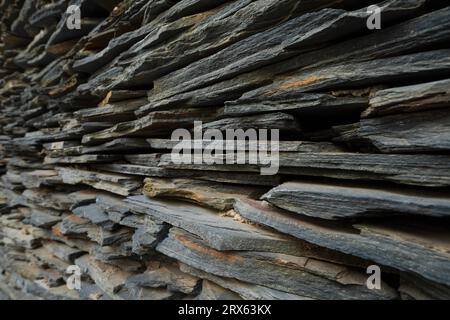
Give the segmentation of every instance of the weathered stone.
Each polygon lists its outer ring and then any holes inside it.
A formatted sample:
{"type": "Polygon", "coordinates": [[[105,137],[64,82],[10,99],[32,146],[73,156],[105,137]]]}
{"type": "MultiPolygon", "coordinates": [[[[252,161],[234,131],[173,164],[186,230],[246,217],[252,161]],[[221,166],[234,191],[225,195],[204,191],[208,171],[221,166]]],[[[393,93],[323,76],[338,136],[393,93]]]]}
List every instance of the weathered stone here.
{"type": "MultiPolygon", "coordinates": [[[[311,50],[326,43],[331,39],[336,40],[365,29],[368,16],[367,9],[365,8],[359,11],[349,12],[333,9],[324,9],[316,12],[312,12],[290,20],[274,28],[256,34],[231,45],[215,54],[199,60],[156,81],[155,86],[156,91],[163,91],[164,95],[159,94],[162,98],[175,94],[198,88],[274,62],[298,54],[298,52],[311,50]]],[[[421,8],[426,1],[386,1],[382,5],[384,23],[388,23],[399,16],[407,16],[421,8]]]]}
{"type": "Polygon", "coordinates": [[[72,262],[77,258],[83,255],[85,253],[79,250],[60,243],[50,242],[45,242],[44,247],[45,245],[45,249],[56,257],[64,261],[68,262],[72,262]]]}
{"type": "Polygon", "coordinates": [[[141,182],[136,179],[126,176],[118,174],[98,172],[66,167],[59,167],[58,171],[64,183],[73,185],[81,183],[89,185],[97,189],[104,190],[121,195],[126,196],[131,194],[135,190],[141,186],[141,182]]]}
{"type": "Polygon", "coordinates": [[[76,238],[88,239],[88,235],[94,236],[98,236],[99,231],[98,227],[94,225],[87,219],[79,217],[73,214],[71,214],[64,218],[62,222],[57,224],[53,228],[53,232],[59,234],[76,238]]]}
{"type": "Polygon", "coordinates": [[[113,68],[114,73],[123,75],[119,77],[108,76],[108,79],[102,78],[103,82],[100,89],[98,85],[96,90],[106,90],[124,84],[130,85],[144,81],[148,82],[160,76],[205,56],[218,51],[228,45],[268,27],[291,16],[298,5],[296,1],[289,0],[277,1],[257,1],[239,0],[230,3],[215,11],[208,12],[199,18],[195,27],[169,42],[164,43],[164,46],[156,46],[152,49],[136,57],[139,59],[129,59],[122,66],[113,68]]]}
{"type": "Polygon", "coordinates": [[[34,209],[30,217],[30,223],[34,226],[46,229],[51,227],[62,220],[59,216],[52,215],[47,213],[44,211],[34,209]]]}
{"type": "Polygon", "coordinates": [[[290,115],[282,113],[270,113],[272,114],[253,116],[234,118],[228,118],[215,121],[203,124],[203,130],[209,130],[216,129],[226,131],[224,130],[253,129],[264,129],[269,130],[273,129],[299,131],[300,127],[298,123],[294,117],[290,115]]]}
{"type": "Polygon", "coordinates": [[[50,25],[56,24],[59,20],[61,15],[66,7],[66,0],[60,0],[53,3],[47,4],[43,6],[36,11],[34,11],[29,19],[30,24],[36,27],[44,27],[50,25]]]}
{"type": "Polygon", "coordinates": [[[408,120],[406,121],[404,115],[392,115],[379,118],[363,119],[357,132],[358,136],[369,141],[378,149],[385,153],[404,153],[445,152],[450,149],[450,130],[450,113],[445,110],[432,111],[412,113],[408,115],[408,120]]]}
{"type": "Polygon", "coordinates": [[[96,285],[88,283],[82,282],[81,284],[81,288],[79,293],[80,297],[80,299],[87,300],[111,300],[111,297],[110,297],[102,290],[96,285]]]}
{"type": "Polygon", "coordinates": [[[362,117],[373,117],[396,113],[423,111],[430,109],[444,108],[450,106],[450,80],[443,80],[438,81],[409,86],[392,88],[378,91],[370,100],[369,108],[363,112],[362,117]]]}
{"type": "Polygon", "coordinates": [[[402,299],[409,300],[409,299],[420,300],[436,300],[449,299],[450,293],[447,287],[425,280],[419,277],[415,277],[407,274],[403,274],[401,278],[399,290],[401,294],[402,299]]]}
{"type": "MultiPolygon", "coordinates": [[[[281,74],[293,71],[306,66],[336,63],[348,59],[356,61],[361,60],[367,60],[406,53],[418,48],[422,48],[428,45],[435,45],[446,39],[450,39],[448,24],[449,8],[444,8],[394,26],[379,31],[370,35],[361,37],[336,44],[317,51],[300,55],[255,71],[240,75],[232,79],[188,92],[175,95],[169,98],[163,99],[154,98],[149,105],[143,107],[138,111],[144,114],[152,110],[161,110],[180,103],[191,106],[200,106],[211,105],[239,98],[242,94],[253,88],[272,83],[274,74],[281,74]],[[417,30],[413,35],[410,30],[417,30]]],[[[256,92],[255,94],[245,95],[245,97],[256,97],[260,94],[256,92]]],[[[280,94],[278,90],[275,94],[280,94]]]]}
{"type": "Polygon", "coordinates": [[[72,210],[73,213],[80,217],[88,219],[93,223],[101,226],[109,223],[110,221],[108,215],[104,212],[105,211],[95,204],[90,204],[86,206],[79,206],[73,209],[72,210]]]}
{"type": "Polygon", "coordinates": [[[215,116],[215,112],[214,110],[206,112],[198,109],[187,109],[176,113],[170,111],[164,112],[164,111],[152,113],[147,116],[134,121],[120,123],[110,128],[91,134],[85,135],[82,140],[83,144],[96,144],[117,138],[127,136],[132,137],[161,135],[179,127],[188,126],[193,126],[194,121],[199,120],[212,120],[215,116]]]}
{"type": "Polygon", "coordinates": [[[208,247],[199,239],[179,229],[172,228],[168,238],[164,239],[157,247],[158,251],[175,258],[193,267],[219,276],[228,277],[265,286],[299,295],[304,295],[311,298],[334,299],[332,298],[360,299],[365,297],[371,299],[387,299],[395,297],[395,292],[385,284],[384,290],[369,290],[366,286],[366,277],[361,273],[356,272],[341,266],[328,263],[322,261],[280,254],[237,252],[220,252],[208,247]],[[273,278],[273,274],[283,274],[279,277],[273,278]]]}
{"type": "Polygon", "coordinates": [[[445,217],[450,215],[450,201],[442,197],[428,197],[424,195],[404,192],[396,190],[388,191],[378,189],[347,186],[331,185],[296,182],[287,182],[271,190],[260,198],[278,207],[303,215],[333,220],[337,219],[357,217],[386,216],[400,214],[434,216],[435,217],[445,217]]]}
{"type": "MultiPolygon", "coordinates": [[[[93,108],[79,110],[74,112],[74,115],[82,121],[114,121],[118,122],[134,120],[136,119],[134,112],[137,108],[146,104],[147,99],[143,98],[138,99],[129,99],[124,101],[113,103],[115,102],[110,102],[104,106],[93,108]]],[[[112,98],[110,96],[109,100],[112,98]]]]}
{"type": "Polygon", "coordinates": [[[171,300],[180,299],[180,296],[175,294],[171,292],[166,289],[154,288],[145,288],[129,285],[122,288],[117,294],[121,299],[128,300],[171,300]]]}
{"type": "Polygon", "coordinates": [[[2,243],[9,244],[20,246],[25,248],[32,249],[40,246],[40,238],[37,236],[26,232],[26,230],[20,230],[8,227],[2,226],[0,232],[3,237],[2,243]]]}
{"type": "Polygon", "coordinates": [[[397,269],[420,274],[428,279],[447,285],[450,281],[447,270],[448,250],[449,242],[445,230],[429,223],[416,226],[412,223],[407,223],[403,220],[386,222],[386,225],[379,225],[379,222],[355,225],[339,223],[339,224],[297,215],[288,212],[275,209],[266,203],[250,200],[240,200],[235,206],[236,211],[247,219],[262,224],[312,243],[335,250],[377,262],[397,269]],[[421,235],[417,233],[417,228],[421,229],[421,235]]]}
{"type": "Polygon", "coordinates": [[[97,146],[85,147],[82,148],[82,153],[88,154],[91,153],[99,153],[103,152],[107,153],[112,152],[119,152],[124,151],[128,152],[145,151],[149,149],[148,145],[144,139],[132,138],[119,138],[103,144],[97,146]]]}
{"type": "MultiPolygon", "coordinates": [[[[191,140],[175,141],[167,139],[158,139],[154,138],[150,139],[146,139],[152,149],[163,150],[171,150],[177,145],[180,149],[191,148],[191,150],[203,150],[213,142],[223,147],[223,151],[249,150],[249,144],[247,140],[245,143],[235,143],[229,144],[226,139],[222,141],[205,139],[201,140],[191,140]]],[[[273,145],[272,147],[282,152],[323,152],[327,151],[329,152],[342,151],[343,149],[338,146],[328,142],[293,141],[280,141],[278,146],[273,145]]],[[[270,145],[269,141],[261,141],[260,145],[258,146],[258,150],[270,150],[271,145],[270,145]]]]}
{"type": "Polygon", "coordinates": [[[96,163],[100,163],[107,162],[119,159],[122,157],[115,155],[91,154],[90,154],[89,155],[58,157],[54,158],[50,157],[46,157],[44,160],[44,164],[75,164],[96,163]]]}
{"type": "Polygon", "coordinates": [[[133,231],[125,227],[123,227],[113,231],[111,231],[101,228],[95,230],[98,232],[92,232],[88,233],[89,238],[97,243],[101,246],[109,246],[125,242],[130,241],[132,237],[133,231]]]}
{"type": "Polygon", "coordinates": [[[290,238],[282,237],[269,231],[263,230],[248,224],[243,224],[228,218],[219,215],[214,211],[174,201],[160,201],[142,196],[135,196],[126,198],[126,201],[131,207],[135,211],[146,214],[159,220],[184,229],[196,234],[206,241],[210,246],[218,250],[254,250],[259,251],[264,250],[269,251],[296,252],[296,244],[290,238]]]}
{"type": "Polygon", "coordinates": [[[77,265],[85,272],[95,281],[96,285],[109,295],[112,296],[120,290],[124,285],[127,279],[131,274],[123,271],[118,268],[101,262],[89,257],[90,256],[85,255],[75,260],[75,264],[77,265]]]}
{"type": "Polygon", "coordinates": [[[227,102],[223,113],[228,116],[239,116],[269,112],[292,112],[301,117],[319,116],[323,117],[328,116],[333,116],[337,114],[343,116],[360,112],[366,108],[368,104],[368,100],[363,97],[337,97],[327,94],[300,93],[298,92],[281,92],[265,97],[258,96],[239,99],[235,101],[227,102]]]}
{"type": "Polygon", "coordinates": [[[37,188],[55,185],[62,182],[59,176],[57,171],[53,170],[37,170],[29,172],[25,172],[21,174],[22,183],[25,187],[30,188],[37,188]]]}
{"type": "Polygon", "coordinates": [[[309,298],[299,296],[258,285],[243,282],[235,279],[220,277],[197,269],[185,264],[180,264],[180,270],[182,271],[200,277],[198,278],[206,279],[219,285],[224,288],[228,289],[237,293],[243,298],[249,300],[309,300],[309,298]]]}
{"type": "Polygon", "coordinates": [[[199,285],[199,279],[188,274],[182,272],[175,266],[163,266],[156,269],[151,269],[147,270],[143,273],[128,278],[126,285],[134,285],[139,287],[160,288],[166,288],[170,291],[175,292],[181,292],[186,294],[190,294],[197,290],[199,285]]]}
{"type": "Polygon", "coordinates": [[[256,197],[261,194],[262,191],[244,187],[236,186],[225,186],[219,183],[205,182],[193,180],[184,180],[180,179],[166,180],[151,178],[147,178],[145,181],[145,185],[143,190],[144,194],[150,197],[165,197],[182,199],[219,210],[223,211],[232,209],[236,198],[243,196],[252,196],[256,197]]]}
{"type": "Polygon", "coordinates": [[[197,297],[196,299],[201,300],[241,300],[240,296],[230,290],[224,288],[214,283],[207,280],[203,280],[202,283],[202,289],[200,293],[197,297]]]}
{"type": "Polygon", "coordinates": [[[201,180],[244,185],[265,186],[273,186],[278,185],[280,181],[280,177],[276,176],[263,176],[256,174],[241,172],[230,172],[208,171],[204,171],[200,172],[195,170],[173,170],[155,166],[124,164],[106,164],[98,168],[107,171],[125,174],[147,177],[176,178],[195,178],[201,180]]]}
{"type": "MultiPolygon", "coordinates": [[[[334,153],[292,153],[286,152],[279,154],[279,173],[300,176],[321,176],[340,179],[361,180],[382,180],[405,184],[435,187],[448,186],[450,182],[449,169],[449,159],[447,155],[414,155],[350,153],[344,152],[334,153]]],[[[235,160],[223,165],[189,164],[176,164],[172,162],[170,155],[161,156],[160,166],[164,168],[196,170],[206,170],[255,172],[260,171],[259,166],[246,164],[238,165],[235,160]]],[[[222,162],[227,163],[225,157],[222,162]]]]}
{"type": "Polygon", "coordinates": [[[69,266],[69,262],[64,261],[53,255],[44,245],[44,246],[30,251],[30,254],[39,266],[43,267],[44,266],[49,267],[60,272],[64,274],[69,266]]]}
{"type": "Polygon", "coordinates": [[[364,86],[376,85],[382,83],[388,83],[394,81],[404,81],[411,77],[422,78],[429,78],[433,76],[444,76],[450,74],[450,70],[448,58],[449,54],[448,49],[439,50],[407,55],[397,57],[372,60],[367,62],[343,63],[335,65],[312,68],[287,77],[282,76],[271,85],[253,91],[243,96],[246,98],[253,96],[261,95],[270,96],[277,93],[285,93],[293,91],[298,92],[309,92],[329,90],[348,89],[364,86]],[[372,73],[363,72],[366,70],[377,70],[372,73]]]}
{"type": "Polygon", "coordinates": [[[50,189],[39,188],[41,189],[28,189],[23,192],[22,196],[28,200],[42,207],[58,210],[68,210],[74,201],[68,194],[60,192],[55,192],[50,189]]]}
{"type": "Polygon", "coordinates": [[[416,0],[134,0],[0,0],[0,225],[0,299],[132,299],[136,300],[267,299],[298,300],[321,299],[446,299],[450,287],[448,226],[450,173],[448,121],[450,65],[450,7],[442,1],[416,0]],[[381,267],[382,290],[369,290],[367,280],[372,264],[381,267]],[[65,283],[73,280],[73,263],[82,266],[81,290],[70,290],[65,283]],[[73,5],[80,9],[81,21],[67,8],[73,5]],[[199,122],[205,130],[204,141],[199,141],[199,122]],[[378,23],[374,4],[380,8],[381,27],[378,23]],[[247,136],[240,142],[239,132],[247,136]]]}

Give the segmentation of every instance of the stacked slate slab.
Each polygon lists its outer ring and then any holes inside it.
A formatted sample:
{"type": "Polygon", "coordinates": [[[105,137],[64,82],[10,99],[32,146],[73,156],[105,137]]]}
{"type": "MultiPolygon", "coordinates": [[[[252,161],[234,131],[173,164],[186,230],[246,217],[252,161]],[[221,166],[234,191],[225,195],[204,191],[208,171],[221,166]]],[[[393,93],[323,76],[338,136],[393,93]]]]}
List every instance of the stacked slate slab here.
{"type": "Polygon", "coordinates": [[[305,300],[328,299],[450,299],[450,5],[444,1],[416,0],[357,1],[353,0],[178,0],[0,0],[0,227],[0,299],[61,299],[118,300],[210,299],[305,300]],[[268,151],[266,147],[250,151],[250,141],[240,145],[246,156],[243,162],[226,154],[214,154],[215,163],[201,161],[197,156],[206,153],[211,142],[194,140],[198,124],[222,134],[224,141],[214,141],[229,151],[234,149],[224,135],[230,129],[279,129],[276,150],[279,168],[274,174],[262,174],[267,164],[250,162],[256,151],[268,151]],[[172,151],[181,144],[171,138],[175,129],[185,129],[193,138],[182,143],[193,148],[191,162],[173,162],[172,151]],[[381,7],[381,29],[369,29],[370,4],[381,7]],[[68,28],[72,15],[66,9],[74,5],[80,10],[80,28],[68,28]],[[373,265],[381,270],[379,286],[370,286],[373,265]],[[74,275],[81,286],[73,287],[74,275]]]}

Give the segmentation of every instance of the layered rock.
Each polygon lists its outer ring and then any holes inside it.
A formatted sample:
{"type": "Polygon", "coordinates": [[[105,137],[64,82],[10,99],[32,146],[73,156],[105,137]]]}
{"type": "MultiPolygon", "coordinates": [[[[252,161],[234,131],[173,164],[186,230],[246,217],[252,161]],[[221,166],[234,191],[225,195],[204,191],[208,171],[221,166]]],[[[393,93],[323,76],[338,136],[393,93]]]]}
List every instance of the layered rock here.
{"type": "Polygon", "coordinates": [[[345,1],[329,0],[138,0],[4,0],[0,2],[0,282],[0,299],[153,299],[275,299],[298,300],[325,299],[448,299],[450,295],[450,144],[450,5],[428,0],[345,1]],[[372,3],[381,7],[381,29],[368,29],[372,3]],[[72,4],[81,10],[80,28],[68,28],[73,17],[67,10],[72,4]],[[380,288],[368,286],[373,265],[381,268],[380,288]],[[251,136],[257,133],[258,143],[244,139],[235,144],[232,129],[251,136]],[[186,161],[174,161],[174,150],[189,150],[186,161]],[[172,136],[177,132],[186,137],[182,142],[172,136]],[[74,287],[74,276],[81,286],[74,287]]]}

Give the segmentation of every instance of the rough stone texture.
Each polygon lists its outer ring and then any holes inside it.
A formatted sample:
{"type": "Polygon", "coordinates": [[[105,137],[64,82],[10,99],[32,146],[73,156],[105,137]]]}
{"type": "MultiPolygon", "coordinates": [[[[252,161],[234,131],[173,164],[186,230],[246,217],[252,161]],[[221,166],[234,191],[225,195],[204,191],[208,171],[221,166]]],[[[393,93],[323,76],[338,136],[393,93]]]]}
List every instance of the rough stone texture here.
{"type": "Polygon", "coordinates": [[[447,217],[450,213],[450,202],[447,198],[432,197],[428,197],[396,191],[390,191],[342,186],[337,186],[318,184],[294,182],[285,183],[271,190],[261,198],[283,209],[303,215],[325,219],[334,220],[345,218],[384,215],[407,214],[414,215],[423,215],[441,217],[447,217]]]}
{"type": "Polygon", "coordinates": [[[0,299],[55,299],[124,300],[281,299],[292,300],[331,299],[448,299],[450,295],[450,111],[450,6],[444,1],[416,0],[70,0],[2,0],[0,10],[0,299]],[[381,291],[367,288],[367,267],[375,264],[381,268],[381,291]],[[81,7],[81,29],[69,29],[67,7],[72,4],[81,7]],[[368,30],[369,4],[381,7],[381,29],[368,30]],[[67,285],[74,264],[81,270],[81,290],[70,290],[67,285]],[[260,141],[231,141],[233,129],[250,136],[255,132],[260,141]],[[173,150],[185,150],[190,161],[174,162],[173,150]]]}
{"type": "Polygon", "coordinates": [[[332,223],[318,219],[303,217],[299,218],[290,212],[278,210],[265,203],[252,200],[237,201],[235,208],[246,219],[271,227],[281,232],[290,234],[300,239],[325,247],[345,253],[357,256],[380,263],[380,264],[415,273],[439,283],[448,284],[448,250],[450,243],[445,229],[426,222],[418,223],[406,223],[400,219],[394,220],[385,224],[375,224],[368,219],[368,223],[354,224],[350,222],[340,223],[332,223]],[[419,225],[422,233],[416,233],[419,225]]]}
{"type": "Polygon", "coordinates": [[[145,182],[143,193],[150,197],[164,197],[182,199],[215,209],[223,211],[232,209],[236,199],[242,196],[249,196],[258,197],[262,190],[260,189],[250,188],[238,186],[224,186],[223,184],[217,183],[178,179],[168,180],[147,178],[145,182]]]}
{"type": "Polygon", "coordinates": [[[132,209],[141,213],[150,215],[150,217],[163,221],[171,225],[184,228],[192,233],[197,235],[207,242],[209,246],[218,250],[243,250],[266,251],[271,252],[275,250],[286,252],[291,252],[296,250],[296,245],[289,238],[267,231],[259,229],[251,225],[238,222],[223,216],[219,215],[214,211],[177,202],[159,201],[148,198],[144,196],[128,197],[126,202],[129,203],[132,209]]]}
{"type": "Polygon", "coordinates": [[[331,295],[335,298],[345,298],[349,299],[362,297],[373,299],[393,298],[396,294],[390,288],[385,290],[376,292],[368,290],[362,280],[361,274],[347,270],[343,267],[300,256],[292,256],[284,254],[270,253],[232,252],[221,253],[207,247],[198,239],[181,230],[173,229],[167,238],[158,245],[157,250],[163,253],[176,258],[185,263],[189,263],[194,267],[216,275],[235,278],[248,282],[284,290],[291,293],[318,299],[331,295]],[[286,277],[274,279],[273,273],[283,273],[286,277]],[[256,273],[251,270],[257,267],[260,272],[256,273]],[[346,284],[351,286],[346,288],[346,284]]]}
{"type": "Polygon", "coordinates": [[[449,92],[450,84],[449,80],[442,80],[433,82],[415,85],[393,88],[378,91],[370,100],[369,108],[366,109],[362,115],[365,117],[373,117],[404,112],[413,112],[431,109],[444,108],[448,107],[450,104],[449,92]]]}

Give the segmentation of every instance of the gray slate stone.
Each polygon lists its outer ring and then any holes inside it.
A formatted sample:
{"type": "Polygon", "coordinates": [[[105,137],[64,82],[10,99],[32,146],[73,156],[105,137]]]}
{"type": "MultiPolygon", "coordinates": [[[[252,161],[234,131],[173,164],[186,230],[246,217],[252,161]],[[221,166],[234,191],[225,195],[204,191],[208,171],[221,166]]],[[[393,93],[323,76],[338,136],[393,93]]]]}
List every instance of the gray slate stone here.
{"type": "Polygon", "coordinates": [[[377,216],[386,217],[397,214],[412,215],[420,215],[436,217],[448,217],[450,214],[450,201],[443,197],[433,197],[394,190],[393,191],[371,188],[354,187],[350,186],[295,182],[287,182],[271,190],[260,198],[265,200],[278,207],[303,215],[325,219],[334,220],[348,218],[377,216]]]}

